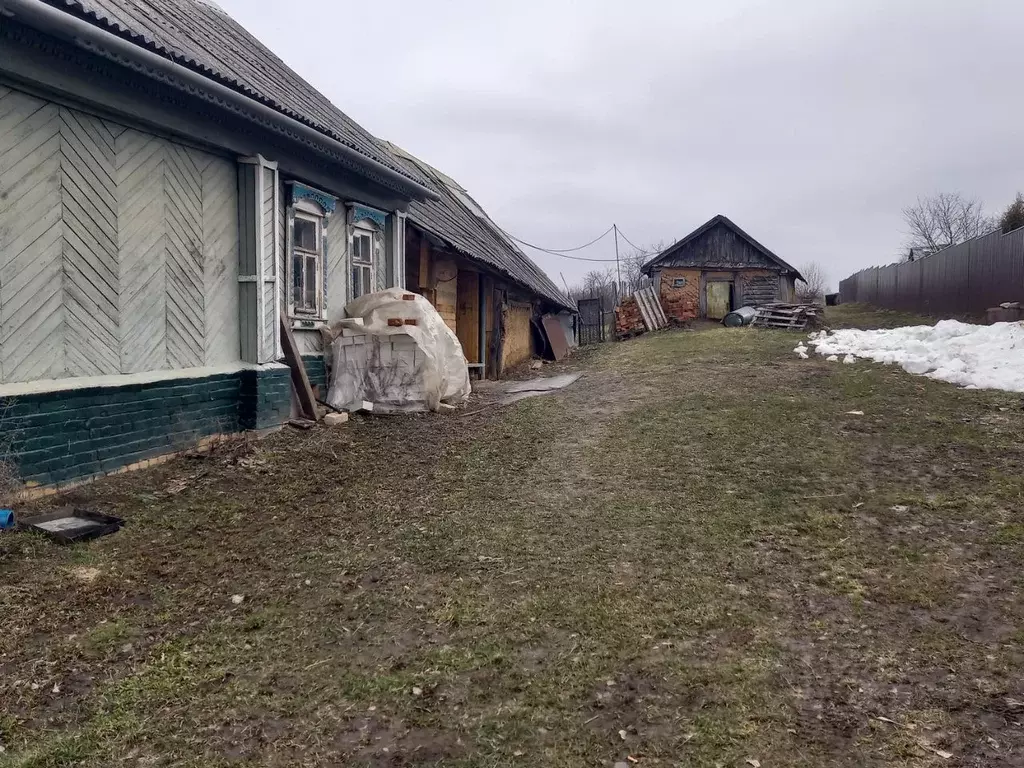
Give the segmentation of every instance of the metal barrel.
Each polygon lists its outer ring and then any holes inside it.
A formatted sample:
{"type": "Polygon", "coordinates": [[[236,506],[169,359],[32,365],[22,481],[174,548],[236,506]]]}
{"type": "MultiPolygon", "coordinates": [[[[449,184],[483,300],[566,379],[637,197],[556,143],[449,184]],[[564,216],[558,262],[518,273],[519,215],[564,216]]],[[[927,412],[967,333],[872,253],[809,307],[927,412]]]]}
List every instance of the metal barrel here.
{"type": "Polygon", "coordinates": [[[738,327],[751,324],[758,311],[753,307],[745,306],[728,313],[723,320],[724,325],[728,327],[738,327]]]}

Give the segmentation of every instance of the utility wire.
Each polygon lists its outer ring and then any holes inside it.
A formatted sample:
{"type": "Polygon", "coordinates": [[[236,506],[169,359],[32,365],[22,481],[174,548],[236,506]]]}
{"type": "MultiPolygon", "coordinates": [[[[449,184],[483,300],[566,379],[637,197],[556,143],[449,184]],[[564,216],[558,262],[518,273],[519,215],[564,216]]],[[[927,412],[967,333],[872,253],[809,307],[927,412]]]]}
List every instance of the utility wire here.
{"type": "MultiPolygon", "coordinates": [[[[512,241],[541,252],[569,260],[585,262],[606,263],[615,263],[616,259],[602,259],[568,255],[566,250],[547,249],[527,242],[516,237],[495,225],[499,231],[512,241]]],[[[572,249],[566,249],[569,251],[576,251],[593,244],[604,237],[612,231],[610,228],[604,235],[588,244],[572,249]]]]}
{"type": "MultiPolygon", "coordinates": [[[[582,250],[595,244],[606,237],[616,229],[615,224],[601,235],[588,243],[570,249],[552,249],[539,246],[519,238],[498,227],[505,236],[519,244],[547,254],[570,260],[595,263],[615,263],[620,260],[613,258],[593,258],[578,256],[571,256],[567,254],[582,250]]],[[[617,233],[632,247],[644,256],[653,255],[659,251],[646,251],[638,247],[623,234],[620,228],[617,233]]]]}
{"type": "Polygon", "coordinates": [[[618,233],[629,245],[633,247],[636,251],[645,256],[652,255],[660,251],[647,251],[637,246],[622,232],[621,228],[618,228],[618,233]]]}
{"type": "Polygon", "coordinates": [[[573,248],[565,249],[551,249],[541,247],[520,239],[506,232],[504,233],[512,239],[522,244],[538,250],[557,255],[582,250],[596,243],[605,237],[613,231],[614,225],[600,235],[600,236],[589,242],[573,248]]]}

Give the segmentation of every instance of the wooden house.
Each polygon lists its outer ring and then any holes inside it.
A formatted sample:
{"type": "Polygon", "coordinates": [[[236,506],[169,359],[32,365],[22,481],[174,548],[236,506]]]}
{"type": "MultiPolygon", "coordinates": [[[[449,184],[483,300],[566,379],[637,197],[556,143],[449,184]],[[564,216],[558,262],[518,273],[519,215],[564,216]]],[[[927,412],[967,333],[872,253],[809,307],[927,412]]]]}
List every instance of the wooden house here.
{"type": "Polygon", "coordinates": [[[720,320],[729,312],[743,306],[753,306],[773,302],[789,302],[795,299],[795,280],[803,280],[799,272],[745,232],[724,215],[718,215],[653,258],[643,268],[643,273],[653,279],[666,315],[677,322],[700,318],[720,320]]]}
{"type": "MultiPolygon", "coordinates": [[[[503,270],[440,226],[429,228],[411,206],[441,200],[445,185],[356,124],[210,0],[1,0],[0,56],[0,400],[8,405],[0,428],[23,479],[41,486],[106,473],[188,447],[213,434],[278,426],[290,417],[293,396],[288,367],[282,364],[281,317],[293,332],[314,382],[325,384],[319,328],[343,315],[347,302],[361,294],[407,283],[435,291],[438,306],[471,316],[476,282],[449,280],[440,259],[422,259],[422,242],[439,252],[456,255],[457,270],[481,275],[488,332],[501,327],[490,320],[510,309],[505,328],[517,322],[514,301],[535,302],[538,287],[553,306],[560,303],[539,274],[526,275],[528,260],[503,270]],[[425,282],[419,271],[425,262],[431,274],[425,282]],[[418,224],[407,235],[409,216],[418,224]]],[[[470,319],[456,325],[469,342],[470,319]]]]}
{"type": "Polygon", "coordinates": [[[435,199],[411,202],[407,213],[405,287],[428,298],[459,338],[471,369],[481,377],[498,378],[503,371],[541,353],[540,320],[544,314],[562,315],[563,321],[576,312],[573,304],[535,263],[498,227],[466,189],[449,176],[392,144],[388,148],[414,172],[419,172],[438,195],[435,199]]]}

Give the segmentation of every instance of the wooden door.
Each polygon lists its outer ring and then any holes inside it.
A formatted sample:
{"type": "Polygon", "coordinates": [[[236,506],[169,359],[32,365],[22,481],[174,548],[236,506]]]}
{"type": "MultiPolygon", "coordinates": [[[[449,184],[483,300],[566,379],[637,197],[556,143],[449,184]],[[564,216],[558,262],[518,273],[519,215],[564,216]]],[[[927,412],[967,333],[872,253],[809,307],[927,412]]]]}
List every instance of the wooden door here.
{"type": "Polygon", "coordinates": [[[479,273],[461,270],[458,273],[457,288],[456,326],[456,333],[462,345],[464,354],[469,363],[482,363],[480,347],[480,308],[479,273]]]}
{"type": "Polygon", "coordinates": [[[731,303],[732,283],[723,281],[708,281],[706,285],[706,315],[708,319],[721,320],[731,311],[731,303]]]}

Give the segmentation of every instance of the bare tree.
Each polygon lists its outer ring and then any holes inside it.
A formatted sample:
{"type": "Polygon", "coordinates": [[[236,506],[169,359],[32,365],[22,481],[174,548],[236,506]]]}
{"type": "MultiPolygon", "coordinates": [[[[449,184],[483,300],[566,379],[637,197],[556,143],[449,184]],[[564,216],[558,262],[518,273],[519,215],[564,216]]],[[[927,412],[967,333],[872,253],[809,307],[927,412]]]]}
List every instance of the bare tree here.
{"type": "Polygon", "coordinates": [[[620,260],[621,275],[623,283],[623,295],[629,295],[643,287],[647,278],[642,273],[643,267],[656,255],[663,251],[666,247],[664,241],[647,247],[640,250],[633,250],[625,254],[620,260]]]}
{"type": "Polygon", "coordinates": [[[581,282],[570,289],[570,295],[573,299],[604,298],[606,305],[613,306],[616,299],[615,290],[616,275],[615,268],[609,268],[592,270],[586,274],[581,282]]]}
{"type": "Polygon", "coordinates": [[[614,291],[615,277],[614,269],[609,268],[602,270],[592,270],[585,275],[583,283],[585,289],[593,296],[601,295],[610,289],[614,291]]]}
{"type": "Polygon", "coordinates": [[[825,294],[829,291],[829,279],[823,267],[817,262],[808,262],[799,269],[806,282],[796,284],[796,297],[798,302],[807,304],[824,303],[825,294]]]}
{"type": "Polygon", "coordinates": [[[916,203],[903,209],[903,217],[908,228],[907,253],[906,260],[913,261],[920,255],[924,255],[973,239],[994,229],[995,225],[991,217],[984,213],[982,202],[976,198],[969,198],[956,192],[939,194],[918,199],[916,203]]]}

